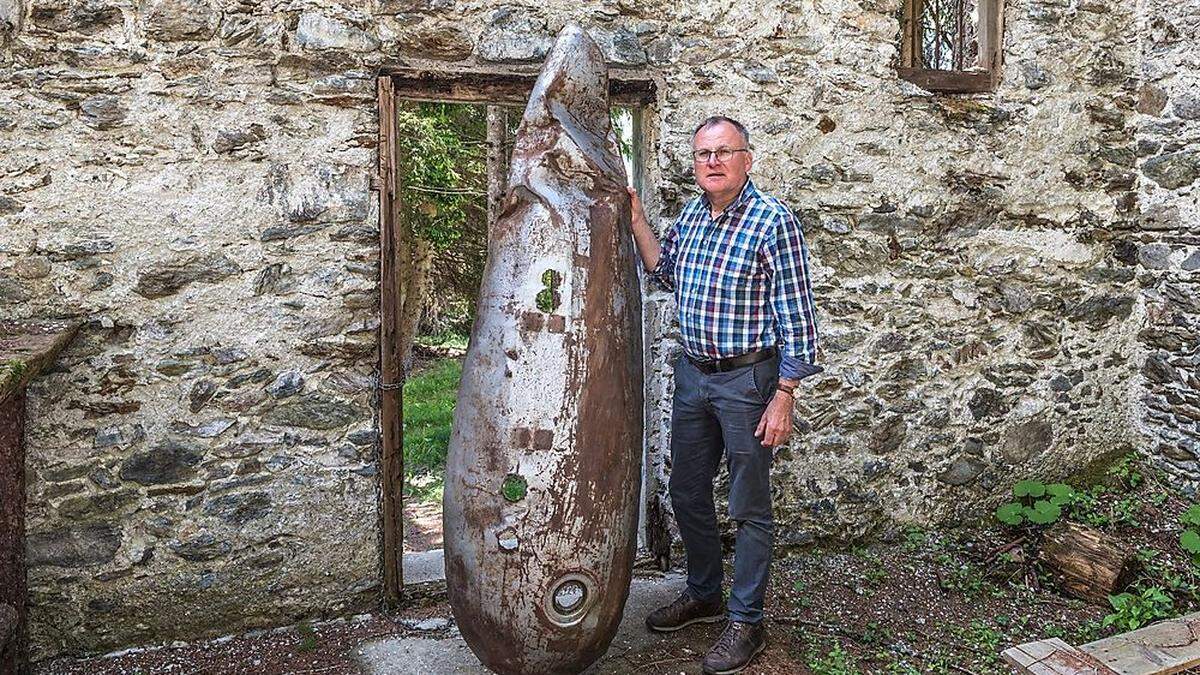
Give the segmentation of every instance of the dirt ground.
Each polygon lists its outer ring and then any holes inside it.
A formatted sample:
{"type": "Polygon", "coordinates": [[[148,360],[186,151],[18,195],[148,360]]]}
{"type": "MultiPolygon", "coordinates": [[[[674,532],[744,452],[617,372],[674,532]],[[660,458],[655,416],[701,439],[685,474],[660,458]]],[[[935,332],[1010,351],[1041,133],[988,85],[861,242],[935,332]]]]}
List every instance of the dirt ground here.
{"type": "Polygon", "coordinates": [[[436,502],[423,502],[405,501],[403,509],[404,537],[404,552],[420,552],[443,548],[442,516],[441,504],[436,502]]]}

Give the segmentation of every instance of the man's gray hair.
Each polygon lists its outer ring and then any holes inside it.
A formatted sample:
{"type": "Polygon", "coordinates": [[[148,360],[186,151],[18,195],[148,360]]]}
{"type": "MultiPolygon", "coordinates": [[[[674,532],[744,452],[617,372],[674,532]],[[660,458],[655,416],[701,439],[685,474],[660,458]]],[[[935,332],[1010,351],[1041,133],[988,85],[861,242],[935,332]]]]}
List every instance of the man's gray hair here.
{"type": "Polygon", "coordinates": [[[721,123],[727,123],[735,127],[742,136],[747,146],[750,147],[750,135],[748,130],[743,124],[736,120],[726,116],[717,115],[711,116],[702,121],[695,129],[692,136],[693,140],[700,131],[721,123]]]}

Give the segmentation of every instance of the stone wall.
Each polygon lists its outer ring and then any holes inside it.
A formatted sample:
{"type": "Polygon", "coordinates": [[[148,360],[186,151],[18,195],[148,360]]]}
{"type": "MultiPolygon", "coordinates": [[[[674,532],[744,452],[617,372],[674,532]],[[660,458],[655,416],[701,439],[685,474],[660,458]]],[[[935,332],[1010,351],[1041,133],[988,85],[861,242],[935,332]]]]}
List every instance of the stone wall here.
{"type": "Polygon", "coordinates": [[[1138,403],[1148,437],[1146,448],[1193,496],[1200,479],[1200,358],[1197,353],[1200,336],[1200,196],[1200,54],[1200,2],[1192,1],[1176,3],[1144,3],[1138,16],[1143,54],[1139,98],[1138,150],[1140,174],[1140,232],[1136,254],[1145,307],[1145,325],[1139,336],[1145,351],[1140,370],[1143,393],[1138,403]]]}
{"type": "MultiPolygon", "coordinates": [[[[750,125],[758,152],[754,178],[801,213],[812,255],[825,373],[806,381],[798,409],[802,434],[778,456],[776,476],[779,542],[800,545],[818,536],[859,536],[891,521],[942,523],[972,514],[1022,476],[1061,477],[1139,441],[1127,404],[1134,393],[1139,322],[1135,124],[1139,46],[1132,5],[1116,1],[1011,0],[1006,10],[1005,78],[995,94],[934,97],[896,78],[899,0],[792,0],[714,3],[414,0],[243,3],[221,0],[0,0],[0,314],[14,317],[87,316],[89,323],[58,369],[31,390],[28,467],[32,638],[36,655],[100,650],[347,612],[376,603],[379,592],[376,453],[377,212],[371,187],[377,127],[374,86],[380,64],[535,63],[568,19],[589,25],[615,64],[654,73],[663,86],[648,120],[647,202],[664,228],[691,193],[689,131],[706,114],[731,113],[750,125]]],[[[655,475],[665,475],[665,419],[669,409],[670,299],[656,291],[647,302],[649,441],[655,475]]]]}

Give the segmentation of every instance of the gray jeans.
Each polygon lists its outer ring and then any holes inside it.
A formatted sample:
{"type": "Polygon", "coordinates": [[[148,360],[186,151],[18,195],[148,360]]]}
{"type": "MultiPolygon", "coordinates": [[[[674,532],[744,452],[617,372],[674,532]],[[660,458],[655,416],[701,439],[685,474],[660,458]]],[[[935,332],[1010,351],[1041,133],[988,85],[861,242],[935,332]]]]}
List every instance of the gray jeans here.
{"type": "Polygon", "coordinates": [[[675,516],[687,554],[688,592],[699,601],[720,597],[723,576],[722,555],[713,496],[713,481],[724,453],[730,476],[729,515],[737,525],[733,583],[728,606],[730,619],[755,623],[763,619],[763,603],[771,556],[773,525],[769,475],[773,452],[753,435],[777,384],[779,357],[722,373],[704,374],[683,356],[675,364],[675,388],[671,425],[671,470],[669,488],[675,516]]]}

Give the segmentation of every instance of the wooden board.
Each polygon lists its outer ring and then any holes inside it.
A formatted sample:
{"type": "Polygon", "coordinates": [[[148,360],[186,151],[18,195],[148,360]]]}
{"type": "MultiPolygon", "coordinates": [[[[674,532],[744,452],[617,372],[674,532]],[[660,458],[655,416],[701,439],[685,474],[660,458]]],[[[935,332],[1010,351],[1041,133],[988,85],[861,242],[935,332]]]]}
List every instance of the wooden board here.
{"type": "Polygon", "coordinates": [[[1007,649],[1002,654],[1002,658],[1019,672],[1034,675],[1114,675],[1114,671],[1101,664],[1087,654],[1056,638],[1027,643],[1007,649]]]}
{"type": "Polygon", "coordinates": [[[57,356],[75,336],[82,324],[76,320],[56,321],[0,321],[0,403],[20,394],[32,379],[51,366],[57,356]]]}
{"type": "Polygon", "coordinates": [[[1125,675],[1144,675],[1177,673],[1200,665],[1200,611],[1177,619],[1160,622],[1137,630],[1083,645],[1080,649],[1105,663],[1116,672],[1125,675]]]}

